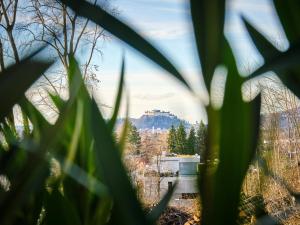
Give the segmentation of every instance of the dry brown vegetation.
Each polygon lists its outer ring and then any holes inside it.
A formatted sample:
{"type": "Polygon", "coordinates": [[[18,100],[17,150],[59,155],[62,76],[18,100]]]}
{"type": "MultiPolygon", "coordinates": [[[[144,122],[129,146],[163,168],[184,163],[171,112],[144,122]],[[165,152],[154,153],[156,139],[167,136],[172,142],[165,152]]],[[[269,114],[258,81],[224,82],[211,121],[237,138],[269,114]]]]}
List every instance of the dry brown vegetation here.
{"type": "MultiPolygon", "coordinates": [[[[243,185],[243,192],[248,199],[255,196],[262,198],[262,202],[253,202],[254,205],[262,211],[264,210],[275,218],[278,222],[288,225],[295,225],[300,224],[300,211],[295,199],[289,192],[298,193],[300,192],[299,150],[300,128],[299,100],[285,88],[282,85],[276,78],[268,78],[264,85],[259,84],[263,90],[263,105],[264,113],[262,117],[259,146],[258,145],[257,159],[250,168],[243,185]]],[[[246,224],[255,224],[255,216],[252,214],[252,219],[248,220],[246,224]]],[[[244,211],[251,210],[250,206],[244,211]]]]}

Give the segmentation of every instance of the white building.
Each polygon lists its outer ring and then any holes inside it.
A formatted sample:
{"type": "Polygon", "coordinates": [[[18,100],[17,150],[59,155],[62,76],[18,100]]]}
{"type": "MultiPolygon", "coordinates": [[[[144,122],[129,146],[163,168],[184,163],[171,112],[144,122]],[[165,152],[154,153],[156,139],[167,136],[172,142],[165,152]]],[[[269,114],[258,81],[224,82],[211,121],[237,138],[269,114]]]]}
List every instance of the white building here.
{"type": "MultiPolygon", "coordinates": [[[[160,193],[161,197],[167,192],[169,185],[174,185],[177,181],[177,185],[174,191],[173,199],[180,199],[183,195],[190,194],[198,194],[197,181],[198,167],[200,163],[200,156],[196,155],[194,156],[171,157],[163,156],[159,158],[154,157],[152,164],[147,169],[151,171],[156,171],[160,170],[160,193]],[[159,160],[159,163],[156,161],[159,160]]],[[[154,194],[151,190],[157,183],[157,178],[149,176],[144,176],[144,194],[149,197],[154,194]]]]}

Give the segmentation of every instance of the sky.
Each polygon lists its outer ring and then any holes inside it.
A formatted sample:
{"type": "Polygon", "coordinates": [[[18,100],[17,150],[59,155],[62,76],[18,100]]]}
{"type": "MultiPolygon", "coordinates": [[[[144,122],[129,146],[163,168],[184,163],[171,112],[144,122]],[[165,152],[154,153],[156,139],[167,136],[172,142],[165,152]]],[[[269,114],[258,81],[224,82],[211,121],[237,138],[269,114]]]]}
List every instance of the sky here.
{"type": "MultiPolygon", "coordinates": [[[[129,107],[130,117],[139,118],[146,110],[157,109],[170,111],[181,118],[193,123],[202,120],[207,123],[205,110],[203,103],[207,102],[207,93],[203,83],[200,66],[198,61],[190,18],[188,0],[113,0],[112,3],[119,11],[118,17],[127,23],[144,36],[176,65],[197,93],[198,97],[193,96],[178,82],[172,78],[169,74],[137,52],[114,37],[102,44],[103,57],[98,58],[100,67],[98,76],[100,83],[93,94],[97,102],[113,107],[121,66],[122,56],[125,55],[126,68],[125,73],[126,93],[129,97],[129,107]]],[[[284,50],[289,46],[274,9],[272,1],[266,0],[231,0],[227,5],[227,11],[225,23],[225,34],[234,52],[241,74],[248,68],[253,68],[262,64],[263,60],[251,42],[241,20],[242,15],[280,49],[284,50]]],[[[112,113],[110,108],[102,108],[107,117],[112,113]]],[[[120,117],[124,117],[125,109],[125,101],[123,101],[120,117]]]]}

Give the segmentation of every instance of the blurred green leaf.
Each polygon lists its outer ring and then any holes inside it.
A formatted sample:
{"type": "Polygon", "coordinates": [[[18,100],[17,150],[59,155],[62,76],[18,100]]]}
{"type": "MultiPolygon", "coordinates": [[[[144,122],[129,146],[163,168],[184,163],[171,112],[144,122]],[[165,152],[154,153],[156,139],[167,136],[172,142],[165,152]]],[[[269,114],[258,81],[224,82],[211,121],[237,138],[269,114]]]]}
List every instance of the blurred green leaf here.
{"type": "Polygon", "coordinates": [[[66,102],[59,96],[51,93],[48,93],[48,94],[56,108],[58,109],[58,112],[61,110],[66,102]]]}
{"type": "Polygon", "coordinates": [[[129,98],[127,95],[126,109],[126,113],[123,126],[120,136],[119,143],[118,141],[119,148],[122,154],[124,152],[125,148],[128,135],[129,127],[129,98]]]}
{"type": "Polygon", "coordinates": [[[119,20],[104,10],[100,6],[96,6],[86,1],[82,0],[75,1],[69,0],[61,0],[61,2],[65,4],[75,11],[78,15],[89,19],[102,27],[106,30],[111,33],[118,38],[144,55],[170,73],[174,77],[184,84],[190,91],[191,89],[188,84],[183,77],[168,59],[159,51],[148,41],[140,35],[134,30],[123,22],[119,20]]]}
{"type": "Polygon", "coordinates": [[[59,161],[63,167],[62,168],[64,172],[78,183],[86,188],[86,189],[95,194],[99,197],[105,197],[109,196],[109,192],[106,186],[100,182],[94,177],[93,177],[77,165],[73,163],[68,163],[68,166],[65,166],[66,162],[64,158],[62,157],[56,157],[59,161]]]}
{"type": "Polygon", "coordinates": [[[74,160],[78,147],[79,140],[83,123],[84,104],[81,99],[79,99],[77,100],[76,111],[76,116],[74,129],[72,135],[68,148],[67,155],[66,154],[65,170],[68,170],[68,168],[70,165],[74,160]]]}
{"type": "Polygon", "coordinates": [[[113,197],[115,201],[114,203],[120,216],[121,220],[124,224],[149,224],[139,203],[136,195],[127,176],[125,169],[122,164],[119,150],[117,146],[112,137],[111,133],[106,124],[101,114],[96,105],[95,101],[92,101],[92,126],[94,134],[95,142],[95,149],[96,165],[103,177],[105,182],[109,188],[113,197]],[[122,191],[119,191],[121,187],[122,191]]]}
{"type": "Polygon", "coordinates": [[[195,37],[200,61],[201,61],[202,71],[207,89],[210,90],[210,85],[216,66],[220,63],[222,47],[223,37],[223,31],[225,12],[225,0],[216,1],[194,0],[190,0],[190,5],[195,37]]]}
{"type": "Polygon", "coordinates": [[[241,86],[243,81],[237,70],[235,61],[228,43],[224,49],[224,64],[228,68],[228,73],[225,90],[224,102],[220,114],[220,141],[219,164],[215,176],[214,187],[213,208],[214,212],[210,221],[203,224],[212,224],[216,225],[227,224],[236,224],[241,186],[244,178],[255,153],[259,128],[260,108],[260,96],[256,97],[252,103],[245,103],[242,98],[241,86]]]}
{"type": "Polygon", "coordinates": [[[45,201],[45,206],[46,214],[45,221],[47,225],[56,225],[60,224],[67,225],[80,225],[81,223],[75,208],[74,207],[65,196],[64,196],[55,188],[52,192],[47,194],[45,201]]]}
{"type": "Polygon", "coordinates": [[[203,156],[203,160],[204,164],[202,166],[200,173],[198,177],[198,184],[203,210],[201,215],[203,223],[208,225],[212,224],[212,220],[214,217],[214,212],[213,208],[214,202],[213,203],[214,187],[214,177],[217,165],[215,160],[218,159],[220,140],[219,142],[220,136],[220,110],[216,109],[211,105],[206,107],[208,117],[208,121],[206,145],[206,149],[203,156]]]}
{"type": "Polygon", "coordinates": [[[44,188],[45,181],[49,174],[49,167],[45,161],[36,154],[30,153],[26,158],[26,159],[21,162],[22,164],[20,168],[10,180],[11,184],[10,191],[5,193],[0,193],[0,208],[2,215],[5,215],[5,217],[0,217],[0,224],[10,224],[17,219],[18,210],[23,207],[27,200],[33,197],[31,194],[41,192],[44,188]]]}
{"type": "Polygon", "coordinates": [[[3,224],[12,219],[18,208],[22,206],[31,193],[40,188],[44,188],[44,184],[48,174],[49,168],[47,156],[48,151],[53,152],[58,149],[53,148],[58,141],[65,125],[66,119],[76,99],[76,97],[83,83],[78,66],[74,59],[72,63],[74,74],[74,79],[71,81],[70,86],[71,90],[69,99],[63,106],[59,117],[54,125],[41,132],[41,139],[40,143],[33,142],[26,146],[32,153],[28,157],[29,160],[25,163],[20,174],[14,177],[13,183],[15,184],[9,193],[3,196],[0,196],[0,206],[1,212],[5,213],[8,216],[4,218],[3,224]]]}
{"type": "Polygon", "coordinates": [[[8,122],[4,122],[3,124],[2,122],[2,130],[1,128],[2,134],[8,146],[10,146],[12,143],[13,145],[17,143],[19,138],[17,133],[13,126],[10,125],[12,124],[8,122]]]}
{"type": "Polygon", "coordinates": [[[266,62],[263,66],[259,68],[255,71],[248,77],[249,79],[268,71],[269,70],[274,71],[279,77],[284,84],[296,95],[300,98],[300,69],[298,65],[298,61],[300,58],[300,45],[295,47],[295,49],[292,45],[290,49],[283,53],[279,51],[262,35],[252,26],[244,19],[243,19],[251,38],[260,53],[264,58],[266,62]]]}
{"type": "Polygon", "coordinates": [[[170,188],[167,192],[157,205],[149,212],[148,217],[150,221],[152,221],[153,224],[155,224],[156,220],[157,222],[159,218],[163,212],[166,208],[169,202],[170,201],[175,189],[177,185],[177,182],[175,182],[171,189],[170,188]]]}
{"type": "Polygon", "coordinates": [[[281,22],[283,26],[282,26],[288,39],[290,43],[294,43],[300,39],[300,26],[299,28],[300,20],[300,13],[299,15],[300,7],[300,2],[296,0],[283,0],[285,1],[279,0],[273,0],[274,4],[279,17],[281,22]]]}
{"type": "Polygon", "coordinates": [[[280,54],[280,51],[275,48],[260,32],[258,32],[243,16],[242,19],[249,34],[256,47],[260,53],[265,59],[269,59],[280,54]]]}
{"type": "Polygon", "coordinates": [[[288,50],[284,52],[280,52],[279,54],[275,55],[274,55],[265,61],[264,65],[259,68],[251,74],[251,77],[253,77],[269,71],[278,71],[280,72],[286,69],[298,67],[300,65],[298,64],[300,57],[300,42],[296,44],[291,46],[288,50]]]}
{"type": "Polygon", "coordinates": [[[120,77],[120,78],[117,95],[115,102],[113,114],[108,124],[109,127],[112,132],[115,125],[117,118],[121,102],[123,90],[124,84],[125,65],[125,60],[123,56],[122,63],[120,77]]]}
{"type": "Polygon", "coordinates": [[[41,132],[47,129],[51,126],[50,124],[44,117],[35,107],[30,101],[25,98],[27,97],[23,97],[23,98],[19,103],[19,104],[23,111],[28,117],[32,124],[33,128],[33,132],[35,136],[36,140],[40,140],[40,136],[41,132]]]}
{"type": "Polygon", "coordinates": [[[2,121],[4,117],[8,115],[12,108],[18,101],[21,97],[22,98],[25,92],[41,75],[44,72],[52,65],[53,61],[40,60],[32,59],[44,48],[41,48],[23,60],[17,65],[13,65],[9,67],[3,72],[0,73],[0,100],[1,104],[0,113],[0,121],[2,121]]]}

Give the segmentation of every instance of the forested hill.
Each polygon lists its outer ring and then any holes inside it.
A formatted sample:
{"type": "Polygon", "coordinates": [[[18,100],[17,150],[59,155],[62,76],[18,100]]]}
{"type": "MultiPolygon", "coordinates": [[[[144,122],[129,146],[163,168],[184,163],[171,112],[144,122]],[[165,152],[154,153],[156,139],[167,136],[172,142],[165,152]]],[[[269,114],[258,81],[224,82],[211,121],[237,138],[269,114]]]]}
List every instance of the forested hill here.
{"type": "MultiPolygon", "coordinates": [[[[158,110],[153,110],[151,111],[146,111],[141,117],[136,119],[134,118],[130,118],[130,121],[139,129],[153,129],[151,128],[158,129],[168,129],[173,125],[177,128],[181,122],[183,123],[186,128],[190,128],[191,124],[188,122],[179,118],[173,114],[172,113],[158,110]]],[[[119,119],[118,123],[121,124],[123,121],[123,119],[119,119]]]]}

